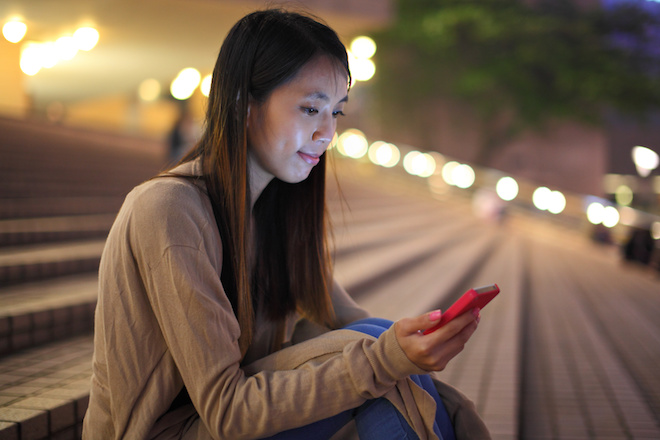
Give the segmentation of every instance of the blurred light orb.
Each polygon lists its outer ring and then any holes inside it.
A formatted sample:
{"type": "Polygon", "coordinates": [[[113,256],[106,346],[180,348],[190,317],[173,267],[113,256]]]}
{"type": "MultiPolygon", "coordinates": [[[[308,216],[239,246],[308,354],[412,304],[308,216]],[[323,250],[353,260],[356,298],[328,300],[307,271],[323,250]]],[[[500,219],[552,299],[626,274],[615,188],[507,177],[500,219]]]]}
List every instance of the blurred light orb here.
{"type": "Polygon", "coordinates": [[[25,35],[27,31],[27,25],[20,21],[16,20],[12,20],[4,24],[2,31],[3,35],[7,41],[13,43],[17,43],[21,41],[25,35]]]}
{"type": "Polygon", "coordinates": [[[551,191],[550,194],[547,210],[553,214],[558,214],[564,211],[566,204],[566,199],[564,195],[559,191],[551,191]]]}
{"type": "Polygon", "coordinates": [[[660,221],[655,221],[651,226],[651,231],[652,237],[656,240],[660,240],[660,221]]]}
{"type": "Polygon", "coordinates": [[[656,168],[657,168],[660,162],[660,158],[656,152],[644,146],[635,146],[632,150],[632,158],[638,172],[641,177],[646,177],[656,168]]]}
{"type": "Polygon", "coordinates": [[[69,36],[62,36],[55,41],[54,46],[55,52],[58,59],[67,61],[73,59],[78,52],[78,47],[73,37],[69,36]]]}
{"type": "Polygon", "coordinates": [[[430,154],[417,151],[412,151],[407,153],[404,159],[403,165],[405,170],[410,174],[422,177],[429,177],[435,172],[435,160],[430,154]]]}
{"type": "Polygon", "coordinates": [[[202,79],[200,87],[200,90],[205,97],[209,97],[212,83],[212,74],[208,74],[202,79]]]}
{"type": "Polygon", "coordinates": [[[460,164],[454,168],[451,174],[451,178],[455,186],[464,189],[470,188],[474,183],[476,179],[476,176],[473,168],[466,164],[460,164]]]}
{"type": "Polygon", "coordinates": [[[354,129],[348,129],[339,136],[337,144],[338,151],[344,155],[356,159],[362,158],[368,152],[368,143],[365,135],[360,130],[354,129]]]}
{"type": "Polygon", "coordinates": [[[354,38],[350,45],[350,51],[358,58],[368,59],[372,57],[375,53],[377,48],[374,40],[366,36],[361,36],[354,38]]]}
{"type": "MultiPolygon", "coordinates": [[[[421,173],[418,174],[418,176],[425,178],[429,177],[435,173],[436,167],[436,163],[434,158],[431,154],[427,153],[422,153],[421,160],[423,160],[424,168],[421,173]]],[[[415,160],[420,160],[419,158],[415,160]]]]}
{"type": "Polygon", "coordinates": [[[441,174],[445,182],[449,185],[455,186],[453,178],[453,173],[454,169],[460,165],[457,161],[449,161],[442,167],[441,174]]]}
{"type": "Polygon", "coordinates": [[[368,81],[374,76],[376,68],[374,63],[370,59],[358,58],[353,57],[349,59],[349,67],[351,74],[351,78],[355,81],[368,81]]]}
{"type": "Polygon", "coordinates": [[[41,63],[42,67],[47,68],[51,68],[55,66],[59,61],[56,50],[55,51],[55,46],[53,42],[46,42],[40,44],[41,58],[41,63]]]}
{"type": "Polygon", "coordinates": [[[625,185],[620,185],[615,192],[615,199],[617,203],[624,206],[628,206],[632,203],[633,199],[633,191],[629,186],[625,185]]]}
{"type": "Polygon", "coordinates": [[[372,163],[388,168],[395,166],[400,161],[400,154],[399,150],[395,145],[381,141],[376,141],[369,147],[368,156],[372,163]]]}
{"type": "Polygon", "coordinates": [[[612,228],[618,224],[620,219],[619,211],[613,206],[608,206],[604,208],[603,219],[602,224],[608,228],[612,228]]]}
{"type": "Polygon", "coordinates": [[[138,94],[141,100],[145,102],[152,102],[158,99],[160,95],[161,91],[161,85],[156,79],[150,78],[142,81],[139,86],[138,90],[138,94]]]}
{"type": "Polygon", "coordinates": [[[39,45],[35,44],[27,44],[23,49],[21,53],[19,66],[21,70],[27,75],[32,76],[37,74],[41,70],[42,66],[42,62],[41,49],[39,45]]]}
{"type": "Polygon", "coordinates": [[[551,196],[551,192],[549,188],[545,187],[538,187],[534,192],[532,198],[533,203],[536,208],[543,211],[548,209],[550,202],[551,196]]]}
{"type": "Polygon", "coordinates": [[[97,44],[99,40],[99,32],[95,28],[89,27],[81,27],[74,32],[73,37],[79,50],[88,51],[94,48],[97,44]]]}
{"type": "Polygon", "coordinates": [[[418,151],[413,151],[415,150],[409,152],[404,156],[403,163],[404,170],[409,174],[416,175],[423,170],[419,167],[420,163],[415,161],[416,158],[422,154],[418,151]]]}
{"type": "Polygon", "coordinates": [[[601,203],[597,202],[593,202],[588,205],[586,212],[587,219],[591,224],[596,225],[600,224],[603,222],[605,211],[604,213],[605,207],[601,203]]]}
{"type": "Polygon", "coordinates": [[[514,200],[517,196],[519,191],[519,187],[515,179],[511,177],[507,176],[499,179],[496,185],[496,192],[499,197],[503,200],[508,201],[514,200]]]}
{"type": "Polygon", "coordinates": [[[201,74],[194,68],[186,68],[181,70],[177,76],[172,82],[170,88],[171,95],[176,99],[181,100],[185,100],[191,97],[201,80],[201,74]]]}

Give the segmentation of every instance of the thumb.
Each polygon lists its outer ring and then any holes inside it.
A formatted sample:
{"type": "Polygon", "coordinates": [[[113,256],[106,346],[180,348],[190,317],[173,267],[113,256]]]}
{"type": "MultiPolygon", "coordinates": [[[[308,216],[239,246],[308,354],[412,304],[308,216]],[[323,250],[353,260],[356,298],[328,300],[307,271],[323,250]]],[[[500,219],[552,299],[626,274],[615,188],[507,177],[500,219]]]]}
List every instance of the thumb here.
{"type": "Polygon", "coordinates": [[[428,313],[412,318],[401,319],[398,323],[398,327],[402,334],[409,335],[422,331],[431,327],[438,322],[442,314],[442,311],[438,309],[428,313]]]}

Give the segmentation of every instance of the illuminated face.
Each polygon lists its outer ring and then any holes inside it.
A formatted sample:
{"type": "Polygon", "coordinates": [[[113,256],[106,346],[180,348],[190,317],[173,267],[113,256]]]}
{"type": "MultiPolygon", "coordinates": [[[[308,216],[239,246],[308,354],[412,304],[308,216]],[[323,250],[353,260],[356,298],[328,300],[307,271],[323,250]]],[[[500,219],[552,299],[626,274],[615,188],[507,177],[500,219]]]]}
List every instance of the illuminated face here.
{"type": "Polygon", "coordinates": [[[257,196],[273,177],[289,183],[297,183],[307,178],[313,167],[319,163],[320,156],[324,154],[336,130],[337,117],[341,115],[347,98],[347,76],[342,67],[328,57],[320,56],[305,64],[292,79],[276,88],[263,103],[250,102],[248,117],[248,164],[253,194],[257,196]]]}

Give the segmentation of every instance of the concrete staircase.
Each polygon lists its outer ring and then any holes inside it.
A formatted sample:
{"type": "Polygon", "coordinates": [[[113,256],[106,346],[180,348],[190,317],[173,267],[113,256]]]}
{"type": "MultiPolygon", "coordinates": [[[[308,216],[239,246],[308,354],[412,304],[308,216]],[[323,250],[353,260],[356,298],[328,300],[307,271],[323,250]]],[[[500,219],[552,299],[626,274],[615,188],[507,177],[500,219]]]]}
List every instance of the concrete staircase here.
{"type": "Polygon", "coordinates": [[[93,315],[97,296],[97,270],[105,238],[126,192],[141,181],[156,173],[163,165],[161,149],[157,142],[69,129],[36,123],[0,118],[0,260],[0,439],[80,439],[80,425],[87,406],[91,368],[93,315]]]}
{"type": "MultiPolygon", "coordinates": [[[[592,244],[581,231],[520,205],[511,205],[505,224],[490,223],[473,216],[470,192],[449,188],[441,195],[431,193],[423,180],[354,161],[335,160],[341,191],[332,183],[329,189],[329,207],[335,230],[336,277],[370,314],[394,320],[449,306],[465,289],[497,282],[503,291],[483,312],[479,329],[459,356],[439,376],[472,397],[495,439],[586,439],[603,438],[660,439],[660,384],[656,370],[660,360],[660,279],[639,267],[622,264],[615,247],[592,244]]],[[[93,312],[97,296],[96,271],[106,233],[125,194],[136,184],[156,173],[163,164],[157,144],[0,119],[0,132],[11,134],[1,141],[0,188],[0,439],[78,439],[87,403],[91,365],[93,312]]],[[[335,440],[356,438],[349,426],[335,440]]]]}

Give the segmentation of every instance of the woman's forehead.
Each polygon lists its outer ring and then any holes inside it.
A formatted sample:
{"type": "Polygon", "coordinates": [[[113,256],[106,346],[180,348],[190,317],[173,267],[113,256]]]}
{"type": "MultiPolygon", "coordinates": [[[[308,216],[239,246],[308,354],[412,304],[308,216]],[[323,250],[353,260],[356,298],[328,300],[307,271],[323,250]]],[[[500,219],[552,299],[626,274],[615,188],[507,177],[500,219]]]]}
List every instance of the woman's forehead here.
{"type": "Polygon", "coordinates": [[[322,56],[314,58],[304,65],[290,81],[283,85],[293,87],[298,89],[300,93],[311,99],[324,100],[342,100],[346,97],[348,86],[348,76],[343,66],[337,61],[335,61],[326,56],[322,56]]]}

